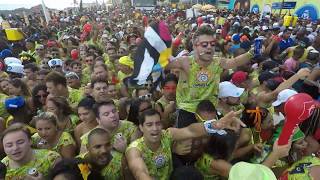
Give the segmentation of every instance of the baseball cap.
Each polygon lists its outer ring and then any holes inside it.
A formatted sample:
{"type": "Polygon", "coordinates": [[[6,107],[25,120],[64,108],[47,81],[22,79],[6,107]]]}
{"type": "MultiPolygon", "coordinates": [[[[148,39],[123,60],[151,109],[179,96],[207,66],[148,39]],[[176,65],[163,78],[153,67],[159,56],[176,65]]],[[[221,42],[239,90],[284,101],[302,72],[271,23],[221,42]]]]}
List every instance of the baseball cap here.
{"type": "Polygon", "coordinates": [[[73,77],[77,79],[80,79],[78,75],[74,72],[70,72],[66,73],[65,77],[68,78],[72,78],[73,77]]]}
{"type": "Polygon", "coordinates": [[[7,110],[12,109],[17,109],[23,107],[23,106],[25,103],[25,101],[23,97],[22,96],[19,96],[15,97],[9,98],[5,100],[5,107],[7,110]]]}
{"type": "Polygon", "coordinates": [[[224,81],[224,82],[219,83],[219,97],[240,97],[244,91],[244,88],[240,88],[236,86],[232,83],[228,81],[224,81]]]}
{"type": "Polygon", "coordinates": [[[11,64],[7,65],[7,72],[19,74],[24,74],[24,66],[22,64],[14,63],[9,63],[11,64]]]}
{"type": "Polygon", "coordinates": [[[63,65],[63,61],[60,59],[52,59],[48,61],[48,63],[49,67],[58,66],[62,66],[63,65]]]}
{"type": "Polygon", "coordinates": [[[268,26],[262,26],[262,30],[264,31],[269,30],[268,26]]]}
{"type": "Polygon", "coordinates": [[[235,84],[240,84],[245,81],[246,81],[248,77],[248,73],[243,71],[238,71],[236,72],[232,75],[231,82],[235,84]]]}
{"type": "Polygon", "coordinates": [[[12,56],[12,51],[9,49],[3,49],[0,53],[0,58],[3,59],[4,59],[8,57],[12,56]]]}
{"type": "Polygon", "coordinates": [[[276,176],[274,174],[271,169],[268,168],[268,167],[261,164],[256,164],[244,162],[239,162],[232,166],[232,167],[229,173],[229,180],[237,180],[241,179],[254,180],[276,180],[276,176]]]}
{"type": "Polygon", "coordinates": [[[221,29],[217,29],[216,32],[216,34],[221,34],[222,32],[222,30],[221,29]]]}
{"type": "Polygon", "coordinates": [[[233,34],[232,36],[232,40],[236,42],[239,42],[240,40],[240,35],[238,34],[233,34]]]}
{"type": "Polygon", "coordinates": [[[274,30],[279,29],[280,29],[280,27],[279,23],[274,23],[272,26],[272,27],[274,30]]]}
{"type": "Polygon", "coordinates": [[[22,61],[20,59],[13,57],[8,57],[4,59],[5,64],[8,65],[12,63],[21,64],[22,64],[22,61]]]}
{"type": "Polygon", "coordinates": [[[297,94],[297,92],[293,90],[289,89],[284,89],[286,90],[282,90],[279,94],[278,93],[277,100],[272,103],[272,106],[276,107],[277,106],[281,105],[281,104],[286,102],[290,97],[296,94],[297,94]]]}

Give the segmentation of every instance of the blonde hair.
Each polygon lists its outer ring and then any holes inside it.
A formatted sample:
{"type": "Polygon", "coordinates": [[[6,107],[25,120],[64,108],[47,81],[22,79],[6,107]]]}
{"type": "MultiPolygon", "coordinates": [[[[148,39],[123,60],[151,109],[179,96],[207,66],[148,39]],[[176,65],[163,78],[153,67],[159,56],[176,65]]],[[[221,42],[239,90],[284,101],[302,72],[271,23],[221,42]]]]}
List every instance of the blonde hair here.
{"type": "Polygon", "coordinates": [[[56,127],[57,125],[57,119],[56,115],[50,112],[43,112],[33,118],[34,123],[36,124],[38,121],[43,120],[47,121],[55,125],[56,127]]]}

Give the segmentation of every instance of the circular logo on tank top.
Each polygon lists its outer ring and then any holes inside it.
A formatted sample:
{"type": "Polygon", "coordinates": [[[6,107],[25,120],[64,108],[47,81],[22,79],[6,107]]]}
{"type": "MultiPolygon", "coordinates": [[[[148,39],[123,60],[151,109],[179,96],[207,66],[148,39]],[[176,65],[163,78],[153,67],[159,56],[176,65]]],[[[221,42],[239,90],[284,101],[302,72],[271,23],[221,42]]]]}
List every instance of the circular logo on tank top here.
{"type": "Polygon", "coordinates": [[[157,168],[162,168],[165,164],[166,161],[165,156],[161,155],[159,155],[155,157],[155,163],[157,168]]]}
{"type": "Polygon", "coordinates": [[[205,71],[201,71],[197,74],[197,78],[198,82],[205,83],[209,81],[209,73],[205,71]]]}

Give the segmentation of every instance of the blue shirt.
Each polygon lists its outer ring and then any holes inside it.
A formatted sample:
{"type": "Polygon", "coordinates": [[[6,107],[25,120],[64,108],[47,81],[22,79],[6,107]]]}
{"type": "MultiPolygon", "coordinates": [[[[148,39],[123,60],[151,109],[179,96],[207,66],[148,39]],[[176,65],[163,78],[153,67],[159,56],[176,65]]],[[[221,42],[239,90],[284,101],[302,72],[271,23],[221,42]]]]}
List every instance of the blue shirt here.
{"type": "Polygon", "coordinates": [[[279,45],[280,49],[280,53],[281,52],[285,50],[289,47],[294,46],[294,42],[292,38],[287,38],[289,39],[285,40],[284,39],[280,41],[279,45]]]}

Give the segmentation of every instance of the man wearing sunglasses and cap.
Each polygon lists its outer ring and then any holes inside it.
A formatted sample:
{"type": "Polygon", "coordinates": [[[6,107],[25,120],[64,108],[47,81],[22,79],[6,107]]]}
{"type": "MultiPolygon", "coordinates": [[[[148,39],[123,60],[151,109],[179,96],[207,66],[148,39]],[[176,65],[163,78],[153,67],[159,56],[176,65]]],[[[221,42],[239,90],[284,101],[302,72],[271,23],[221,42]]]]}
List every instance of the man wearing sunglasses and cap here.
{"type": "Polygon", "coordinates": [[[197,121],[194,113],[199,102],[206,99],[211,101],[215,105],[217,105],[218,99],[219,84],[220,80],[220,75],[224,69],[233,69],[247,63],[253,57],[253,53],[250,51],[233,59],[217,59],[213,57],[215,52],[215,44],[214,31],[210,28],[206,26],[203,26],[198,28],[194,35],[192,40],[193,42],[194,55],[192,56],[179,58],[168,64],[168,69],[175,68],[181,69],[180,70],[179,82],[177,88],[177,93],[176,97],[178,110],[179,108],[177,123],[177,127],[181,128],[187,126],[192,123],[197,121]]]}

